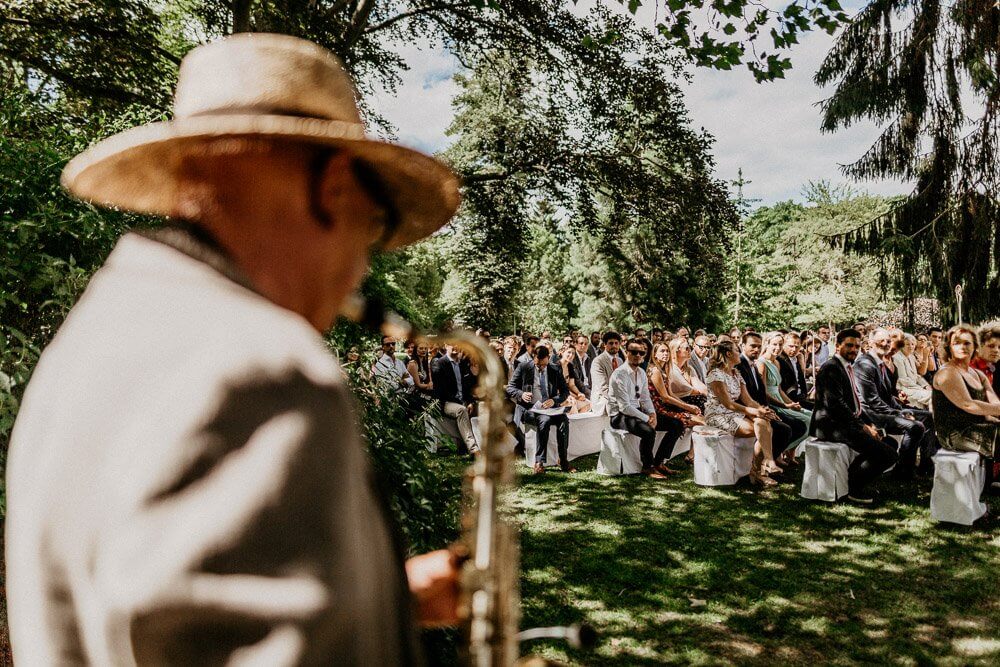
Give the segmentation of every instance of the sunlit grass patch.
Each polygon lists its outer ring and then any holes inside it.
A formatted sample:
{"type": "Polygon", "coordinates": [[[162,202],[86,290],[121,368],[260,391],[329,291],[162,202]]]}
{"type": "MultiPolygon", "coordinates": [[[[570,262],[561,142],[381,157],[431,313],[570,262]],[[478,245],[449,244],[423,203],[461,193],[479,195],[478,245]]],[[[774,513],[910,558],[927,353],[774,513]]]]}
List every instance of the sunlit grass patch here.
{"type": "Polygon", "coordinates": [[[523,533],[524,627],[584,621],[595,626],[604,638],[595,652],[585,653],[554,642],[537,642],[530,651],[569,664],[592,665],[715,664],[998,664],[1000,652],[995,628],[1000,628],[1000,606],[997,581],[1000,541],[995,533],[942,528],[929,519],[929,483],[907,489],[887,487],[886,502],[872,512],[846,505],[808,502],[799,497],[797,484],[785,484],[763,495],[748,488],[698,488],[688,473],[658,483],[644,478],[606,478],[594,474],[592,458],[575,462],[586,471],[573,476],[545,475],[545,479],[527,478],[512,499],[523,533]]]}

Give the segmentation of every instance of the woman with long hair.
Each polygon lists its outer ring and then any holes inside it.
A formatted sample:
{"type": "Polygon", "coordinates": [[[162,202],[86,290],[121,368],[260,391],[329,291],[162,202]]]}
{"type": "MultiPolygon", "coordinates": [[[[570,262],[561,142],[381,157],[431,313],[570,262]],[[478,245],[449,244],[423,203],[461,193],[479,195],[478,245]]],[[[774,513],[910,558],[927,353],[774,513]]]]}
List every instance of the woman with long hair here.
{"type": "Polygon", "coordinates": [[[791,441],[786,449],[789,458],[794,457],[794,450],[808,435],[808,427],[811,420],[812,412],[803,408],[799,403],[791,400],[781,388],[781,378],[778,357],[782,351],[784,336],[779,332],[770,332],[763,337],[762,351],[756,364],[758,373],[764,382],[765,390],[775,412],[784,419],[804,422],[805,427],[802,431],[802,435],[798,439],[791,441]]]}
{"type": "Polygon", "coordinates": [[[773,459],[771,421],[779,419],[774,411],[755,402],[749,395],[742,377],[736,369],[740,356],[735,342],[727,340],[717,344],[712,355],[706,380],[709,390],[705,413],[706,424],[736,437],[757,437],[750,475],[751,481],[757,486],[773,486],[778,483],[768,475],[781,470],[773,459]]]}
{"type": "Polygon", "coordinates": [[[507,370],[507,374],[508,380],[512,375],[514,370],[516,369],[517,361],[522,345],[520,339],[514,335],[505,337],[502,356],[505,362],[507,370]]]}
{"type": "Polygon", "coordinates": [[[693,371],[690,364],[691,348],[689,341],[683,338],[675,338],[669,342],[670,366],[668,377],[669,390],[673,395],[687,403],[695,405],[703,412],[707,401],[708,388],[693,371]]]}
{"type": "Polygon", "coordinates": [[[578,388],[580,381],[574,362],[576,358],[576,349],[571,345],[566,345],[560,351],[558,361],[560,370],[569,390],[569,394],[563,405],[570,406],[570,414],[586,412],[592,408],[587,396],[578,388]]]}
{"type": "Polygon", "coordinates": [[[970,326],[960,324],[953,327],[945,334],[940,352],[942,362],[933,379],[932,403],[937,437],[941,447],[949,450],[978,453],[985,461],[987,473],[986,488],[990,487],[991,479],[995,473],[993,463],[997,455],[997,443],[1000,438],[1000,401],[985,374],[970,366],[979,346],[976,333],[970,326]]]}
{"type": "Polygon", "coordinates": [[[413,352],[408,360],[406,368],[413,380],[414,386],[419,393],[424,396],[432,395],[433,385],[430,369],[430,349],[425,340],[414,343],[413,352]]]}
{"type": "MultiPolygon", "coordinates": [[[[684,428],[692,428],[706,423],[703,417],[701,408],[693,403],[686,402],[671,391],[669,379],[671,372],[670,346],[661,342],[653,345],[652,358],[647,369],[647,376],[650,396],[657,414],[657,419],[675,419],[680,421],[684,428]]],[[[693,462],[693,450],[690,450],[684,459],[689,463],[693,462]]]]}
{"type": "Polygon", "coordinates": [[[917,364],[914,354],[916,346],[916,339],[913,335],[906,333],[900,346],[893,356],[893,360],[897,373],[896,389],[905,394],[911,407],[922,409],[928,409],[932,393],[930,384],[918,371],[917,364]]]}

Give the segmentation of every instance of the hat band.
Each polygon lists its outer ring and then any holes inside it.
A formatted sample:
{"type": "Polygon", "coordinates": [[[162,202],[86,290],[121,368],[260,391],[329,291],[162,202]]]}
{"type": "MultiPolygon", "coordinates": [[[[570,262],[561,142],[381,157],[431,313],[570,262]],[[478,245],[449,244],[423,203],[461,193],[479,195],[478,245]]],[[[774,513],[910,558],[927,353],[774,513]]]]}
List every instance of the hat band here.
{"type": "Polygon", "coordinates": [[[201,117],[234,115],[235,116],[282,116],[314,120],[324,122],[335,122],[358,127],[364,129],[363,124],[352,121],[317,116],[294,110],[277,107],[243,106],[241,107],[229,107],[200,111],[177,117],[176,120],[201,117]]]}

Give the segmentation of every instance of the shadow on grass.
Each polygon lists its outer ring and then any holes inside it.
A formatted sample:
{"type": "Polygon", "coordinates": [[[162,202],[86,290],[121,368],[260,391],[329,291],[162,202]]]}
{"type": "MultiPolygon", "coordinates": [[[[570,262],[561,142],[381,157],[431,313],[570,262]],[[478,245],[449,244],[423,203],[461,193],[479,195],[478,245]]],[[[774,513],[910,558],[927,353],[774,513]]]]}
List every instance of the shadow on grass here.
{"type": "Polygon", "coordinates": [[[601,632],[603,642],[589,655],[556,643],[537,643],[524,649],[569,663],[611,665],[754,663],[804,664],[809,663],[1000,664],[1000,539],[983,530],[941,529],[928,517],[930,483],[884,486],[885,502],[874,510],[806,501],[797,495],[801,472],[777,489],[759,492],[743,487],[725,489],[696,487],[689,471],[664,483],[637,477],[605,478],[594,473],[596,457],[574,462],[582,471],[572,477],[558,473],[524,477],[509,502],[522,528],[522,567],[523,627],[587,621],[601,632]]]}

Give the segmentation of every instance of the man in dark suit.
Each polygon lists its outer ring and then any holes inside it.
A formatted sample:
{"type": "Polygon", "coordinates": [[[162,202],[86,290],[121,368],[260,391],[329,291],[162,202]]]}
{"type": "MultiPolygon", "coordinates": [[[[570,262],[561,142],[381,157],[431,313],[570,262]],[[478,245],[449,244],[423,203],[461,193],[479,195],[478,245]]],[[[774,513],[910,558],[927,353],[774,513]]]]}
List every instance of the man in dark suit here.
{"type": "Polygon", "coordinates": [[[801,345],[801,340],[798,334],[793,332],[784,334],[782,352],[778,357],[779,366],[781,377],[781,388],[791,400],[798,403],[805,409],[812,409],[812,402],[808,400],[808,389],[804,369],[798,356],[801,345]]]}
{"type": "Polygon", "coordinates": [[[887,329],[877,328],[869,334],[869,351],[859,355],[854,365],[861,403],[876,425],[891,434],[902,435],[899,451],[899,462],[893,473],[894,478],[905,480],[912,479],[915,469],[917,450],[922,452],[922,468],[925,473],[931,471],[931,457],[937,450],[933,429],[931,412],[907,408],[899,403],[884,360],[891,352],[891,338],[887,329]]]}
{"type": "Polygon", "coordinates": [[[461,357],[460,351],[454,346],[446,345],[444,355],[434,361],[431,366],[434,396],[440,402],[442,413],[447,417],[455,419],[462,441],[459,445],[459,454],[477,453],[479,449],[471,423],[470,411],[473,400],[468,379],[469,374],[468,365],[461,357]]]}
{"type": "MultiPolygon", "coordinates": [[[[746,385],[749,396],[760,405],[767,406],[772,403],[767,394],[765,384],[756,367],[756,362],[761,352],[762,340],[761,335],[753,331],[748,331],[742,335],[741,356],[737,368],[746,385]]],[[[789,443],[805,434],[803,422],[782,419],[779,413],[779,421],[772,421],[772,451],[775,459],[788,448],[789,443]]]]}
{"type": "Polygon", "coordinates": [[[579,334],[576,338],[574,346],[577,353],[574,362],[579,377],[581,378],[583,386],[577,388],[589,398],[591,389],[590,367],[593,359],[589,354],[590,342],[586,336],[579,334]]]}
{"type": "Polygon", "coordinates": [[[532,408],[537,407],[546,409],[561,405],[568,398],[568,387],[560,371],[549,364],[549,349],[545,346],[537,346],[532,361],[519,364],[507,385],[506,392],[508,398],[516,404],[515,423],[523,422],[535,426],[537,433],[537,443],[533,472],[537,474],[544,473],[550,426],[555,426],[560,467],[565,472],[576,472],[569,464],[568,457],[569,426],[567,414],[548,415],[535,413],[532,408]]]}
{"type": "Polygon", "coordinates": [[[896,462],[897,455],[893,447],[885,442],[867,411],[862,407],[852,364],[857,358],[862,336],[852,328],[839,332],[836,338],[836,354],[827,361],[818,372],[816,380],[816,396],[810,428],[810,433],[823,441],[844,443],[858,454],[849,467],[848,499],[862,505],[873,505],[877,496],[869,487],[876,478],[896,462]]]}

